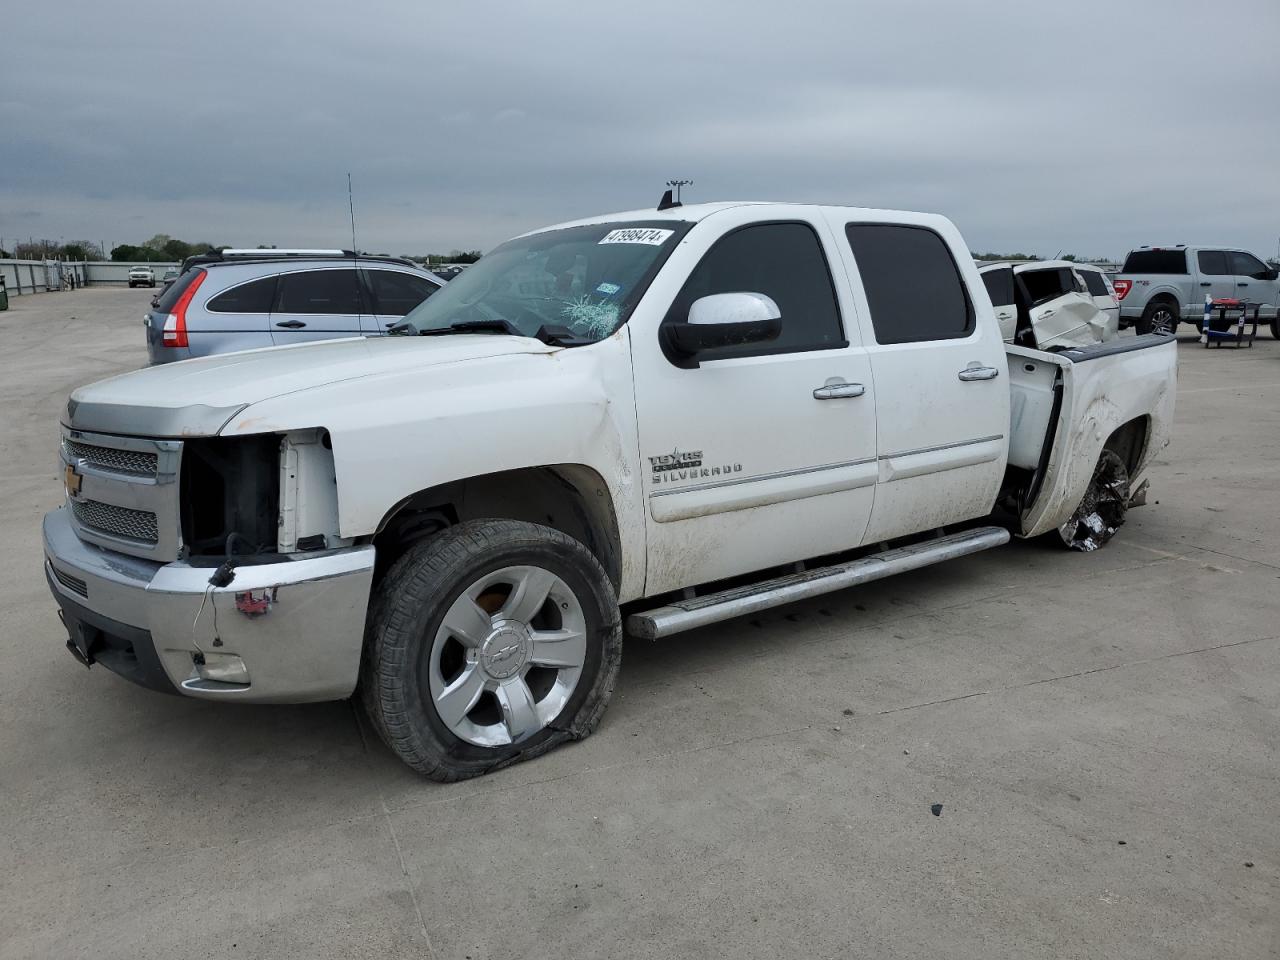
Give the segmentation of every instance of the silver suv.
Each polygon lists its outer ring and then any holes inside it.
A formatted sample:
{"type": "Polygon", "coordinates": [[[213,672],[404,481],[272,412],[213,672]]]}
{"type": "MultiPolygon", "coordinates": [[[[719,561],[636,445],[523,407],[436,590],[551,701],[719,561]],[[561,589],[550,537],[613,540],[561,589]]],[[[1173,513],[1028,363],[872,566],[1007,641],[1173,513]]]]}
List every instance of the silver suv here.
{"type": "Polygon", "coordinates": [[[156,299],[144,319],[150,360],[153,364],[234,351],[341,337],[385,335],[404,315],[442,286],[444,281],[407,260],[355,254],[338,250],[228,250],[192,258],[183,273],[156,299]]]}

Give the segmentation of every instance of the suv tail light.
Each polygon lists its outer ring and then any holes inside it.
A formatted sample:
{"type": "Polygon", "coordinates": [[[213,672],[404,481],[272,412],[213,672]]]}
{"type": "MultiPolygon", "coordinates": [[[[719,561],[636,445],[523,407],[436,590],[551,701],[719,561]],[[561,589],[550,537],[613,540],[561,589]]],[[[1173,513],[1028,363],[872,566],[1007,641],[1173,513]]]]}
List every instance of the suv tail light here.
{"type": "Polygon", "coordinates": [[[185,289],[163,322],[162,345],[166,347],[188,347],[188,340],[186,322],[186,311],[196,291],[207,274],[205,270],[200,270],[185,289]]]}
{"type": "Polygon", "coordinates": [[[1113,283],[1117,300],[1122,301],[1130,291],[1132,287],[1132,281],[1125,279],[1115,279],[1113,283]]]}

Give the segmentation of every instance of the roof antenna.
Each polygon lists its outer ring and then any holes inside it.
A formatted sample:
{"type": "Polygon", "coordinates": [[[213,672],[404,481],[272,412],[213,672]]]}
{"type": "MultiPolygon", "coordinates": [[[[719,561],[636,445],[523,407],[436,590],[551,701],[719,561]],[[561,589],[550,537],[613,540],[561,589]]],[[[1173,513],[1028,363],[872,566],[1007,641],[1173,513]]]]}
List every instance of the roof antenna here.
{"type": "Polygon", "coordinates": [[[354,257],[357,253],[353,198],[351,173],[347,172],[348,182],[348,193],[352,240],[352,252],[354,257]]]}
{"type": "Polygon", "coordinates": [[[692,180],[684,179],[668,180],[666,186],[673,189],[668,189],[664,194],[657,208],[660,211],[682,206],[680,195],[681,187],[694,184],[692,180]]]}
{"type": "MultiPolygon", "coordinates": [[[[357,266],[358,248],[357,249],[351,174],[348,170],[348,193],[352,238],[352,247],[353,269],[357,266]]],[[[353,272],[353,276],[356,280],[356,293],[357,315],[363,328],[363,298],[360,292],[358,275],[353,272]]]]}

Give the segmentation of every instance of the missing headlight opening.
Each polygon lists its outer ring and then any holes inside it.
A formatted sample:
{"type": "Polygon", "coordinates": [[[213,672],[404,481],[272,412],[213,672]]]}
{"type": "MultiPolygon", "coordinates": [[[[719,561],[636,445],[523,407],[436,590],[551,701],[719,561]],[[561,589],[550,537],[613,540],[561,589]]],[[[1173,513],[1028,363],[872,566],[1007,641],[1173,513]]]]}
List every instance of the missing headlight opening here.
{"type": "Polygon", "coordinates": [[[183,540],[191,556],[225,556],[233,550],[237,555],[276,551],[279,497],[278,451],[280,440],[275,434],[235,438],[213,438],[190,440],[184,445],[181,474],[181,519],[183,540]]]}

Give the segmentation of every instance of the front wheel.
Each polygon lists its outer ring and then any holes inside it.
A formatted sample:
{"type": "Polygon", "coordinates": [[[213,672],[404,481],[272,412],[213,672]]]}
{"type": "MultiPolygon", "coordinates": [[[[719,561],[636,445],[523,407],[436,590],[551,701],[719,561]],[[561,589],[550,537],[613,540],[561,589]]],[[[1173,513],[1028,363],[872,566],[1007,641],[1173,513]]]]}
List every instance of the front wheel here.
{"type": "Polygon", "coordinates": [[[1103,450],[1083,498],[1070,518],[1058,528],[1059,537],[1066,547],[1080,551],[1092,551],[1101,548],[1111,539],[1124,522],[1130,497],[1130,481],[1126,466],[1117,453],[1111,450],[1103,450]]]}
{"type": "Polygon", "coordinates": [[[1280,340],[1280,307],[1277,307],[1277,317],[1271,321],[1270,326],[1271,335],[1273,339],[1280,340]]]}
{"type": "Polygon", "coordinates": [[[553,529],[526,522],[487,520],[461,523],[415,546],[396,562],[376,590],[370,612],[359,693],[373,725],[390,748],[409,766],[435,780],[456,781],[539,755],[566,740],[583,738],[595,730],[612,693],[621,661],[622,628],[614,589],[598,561],[581,543],[553,529]]]}
{"type": "Polygon", "coordinates": [[[1175,334],[1179,320],[1177,306],[1162,299],[1148,304],[1136,326],[1138,334],[1175,334]]]}

